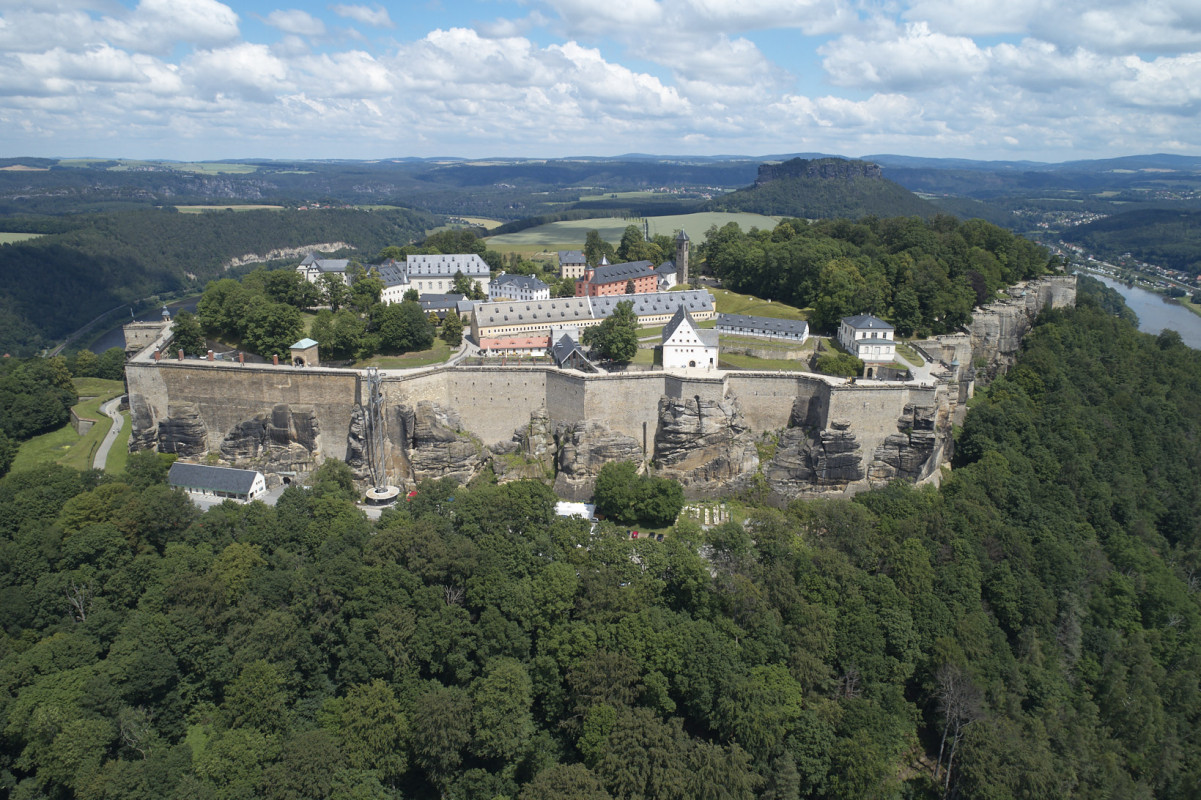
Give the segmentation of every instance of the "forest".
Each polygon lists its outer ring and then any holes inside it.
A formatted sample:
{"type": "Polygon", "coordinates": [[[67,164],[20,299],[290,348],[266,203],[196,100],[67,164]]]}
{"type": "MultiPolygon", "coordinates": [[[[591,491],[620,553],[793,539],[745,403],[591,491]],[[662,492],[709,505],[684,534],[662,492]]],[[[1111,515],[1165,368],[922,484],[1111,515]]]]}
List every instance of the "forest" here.
{"type": "MultiPolygon", "coordinates": [[[[0,286],[0,346],[12,354],[29,354],[74,331],[98,315],[124,304],[134,304],[146,298],[199,290],[206,281],[222,276],[228,260],[248,254],[265,254],[273,249],[331,242],[348,242],[370,254],[389,244],[418,240],[438,222],[433,216],[404,209],[369,211],[326,209],[318,211],[252,211],[181,214],[170,208],[116,213],[82,215],[52,221],[59,232],[18,243],[0,245],[6,279],[0,286]]],[[[24,226],[45,227],[50,222],[31,220],[24,226]]]]}
{"type": "Polygon", "coordinates": [[[711,228],[698,251],[705,258],[707,272],[721,278],[730,289],[804,308],[813,307],[808,319],[814,330],[831,332],[843,316],[868,312],[890,320],[901,336],[937,334],[955,330],[969,322],[973,307],[988,303],[1006,286],[1041,275],[1054,266],[1042,247],[978,218],[964,222],[943,214],[928,220],[912,217],[821,220],[785,219],[774,229],[743,232],[736,223],[711,228]]]}
{"type": "Polygon", "coordinates": [[[1142,261],[1166,268],[1201,274],[1201,211],[1187,210],[1143,209],[1114,215],[1062,231],[1063,240],[1079,243],[1103,258],[1116,259],[1127,253],[1142,261]]]}
{"type": "Polygon", "coordinates": [[[423,483],[411,501],[371,522],[356,508],[348,468],[327,461],[307,488],[288,487],[276,506],[224,504],[202,514],[164,482],[168,456],[136,453],[121,476],[46,466],[0,479],[0,787],[15,800],[83,798],[515,798],[1162,798],[1183,800],[1201,795],[1201,521],[1201,357],[1172,334],[1142,335],[1084,295],[1079,308],[1044,313],[1027,339],[1019,363],[974,399],[941,488],[897,484],[847,500],[802,500],[774,509],[743,496],[736,521],[705,529],[684,519],[661,542],[627,537],[624,528],[554,517],[554,496],[541,482],[423,483]]]}

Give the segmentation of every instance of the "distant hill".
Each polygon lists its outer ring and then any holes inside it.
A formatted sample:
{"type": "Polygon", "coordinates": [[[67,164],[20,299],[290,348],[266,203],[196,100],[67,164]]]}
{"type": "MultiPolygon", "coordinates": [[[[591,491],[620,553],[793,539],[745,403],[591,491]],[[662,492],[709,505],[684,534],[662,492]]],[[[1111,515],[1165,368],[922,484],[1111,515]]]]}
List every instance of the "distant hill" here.
{"type": "Polygon", "coordinates": [[[357,257],[367,260],[388,245],[405,245],[439,222],[433,215],[401,208],[373,211],[336,209],[316,211],[259,211],[182,214],[164,209],[74,216],[51,221],[58,228],[37,239],[0,246],[4,278],[0,285],[0,352],[27,355],[67,335],[95,317],[121,304],[133,304],[147,297],[202,289],[207,281],[224,275],[227,261],[245,255],[331,242],[345,242],[358,249],[357,257]]]}
{"type": "Polygon", "coordinates": [[[938,210],[898,184],[884,178],[879,166],[868,162],[831,158],[809,160],[797,158],[777,164],[763,164],[753,185],[710,201],[704,208],[710,211],[737,211],[807,218],[843,218],[858,219],[865,216],[917,216],[928,218],[936,214],[938,210]]]}
{"type": "Polygon", "coordinates": [[[1189,211],[1158,209],[1143,209],[1115,215],[1065,230],[1060,235],[1064,240],[1082,245],[1102,257],[1116,258],[1127,252],[1138,259],[1158,266],[1201,274],[1201,211],[1189,211]]]}

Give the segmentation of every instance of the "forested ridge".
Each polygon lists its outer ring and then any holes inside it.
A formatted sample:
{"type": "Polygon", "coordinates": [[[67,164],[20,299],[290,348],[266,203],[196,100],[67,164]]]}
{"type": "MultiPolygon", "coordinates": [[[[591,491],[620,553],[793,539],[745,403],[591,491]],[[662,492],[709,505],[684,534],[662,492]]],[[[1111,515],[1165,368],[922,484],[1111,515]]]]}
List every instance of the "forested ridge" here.
{"type": "Polygon", "coordinates": [[[662,542],[628,539],[623,530],[554,518],[551,491],[535,481],[461,488],[449,482],[424,483],[411,503],[371,524],[355,507],[347,468],[329,461],[308,489],[288,488],[276,507],[224,505],[202,515],[163,483],[165,464],[154,454],[136,454],[120,479],[54,467],[8,475],[0,484],[0,782],[12,798],[863,798],[1194,798],[1201,792],[1201,627],[1197,575],[1201,551],[1201,356],[1170,333],[1151,338],[1085,301],[1080,309],[1045,313],[1029,336],[1019,363],[975,401],[958,440],[956,460],[941,489],[898,484],[847,500],[799,501],[705,531],[681,521],[662,542]]]}
{"type": "Polygon", "coordinates": [[[1138,259],[1161,267],[1195,273],[1201,272],[1201,212],[1188,210],[1143,209],[1117,214],[1064,230],[1060,235],[1064,240],[1081,244],[1101,257],[1117,259],[1128,252],[1138,259]]]}
{"type": "Polygon", "coordinates": [[[57,226],[69,225],[69,229],[32,240],[0,246],[5,279],[0,288],[0,349],[15,353],[29,353],[67,334],[109,309],[150,296],[203,288],[205,282],[222,274],[223,265],[236,256],[266,253],[273,249],[342,241],[372,255],[385,246],[419,239],[437,220],[429,214],[403,209],[371,211],[331,209],[316,211],[254,211],[183,214],[168,210],[150,210],[78,216],[54,221],[57,226]]]}
{"type": "Polygon", "coordinates": [[[1043,247],[978,218],[962,222],[946,214],[931,219],[908,217],[817,220],[784,219],[773,229],[743,232],[736,223],[711,227],[697,253],[705,259],[705,269],[734,290],[811,309],[807,319],[815,330],[833,331],[841,317],[864,313],[876,314],[893,322],[900,336],[925,335],[954,331],[970,322],[973,308],[993,301],[1006,286],[1037,277],[1058,266],[1043,247]]]}

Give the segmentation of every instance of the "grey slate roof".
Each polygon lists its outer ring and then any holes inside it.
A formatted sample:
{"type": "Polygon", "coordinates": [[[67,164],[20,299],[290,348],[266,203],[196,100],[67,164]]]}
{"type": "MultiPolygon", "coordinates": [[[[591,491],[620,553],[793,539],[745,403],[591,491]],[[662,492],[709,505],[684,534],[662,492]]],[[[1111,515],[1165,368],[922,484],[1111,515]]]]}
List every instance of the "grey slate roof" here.
{"type": "Polygon", "coordinates": [[[590,282],[596,284],[611,283],[621,281],[627,281],[634,278],[645,277],[650,274],[653,266],[650,261],[643,260],[639,261],[605,265],[595,268],[590,282]]]}
{"type": "Polygon", "coordinates": [[[417,276],[424,277],[453,277],[458,272],[462,272],[465,276],[473,278],[487,278],[491,272],[487,264],[475,253],[468,254],[446,254],[410,255],[406,257],[405,269],[410,278],[417,276]]]}
{"type": "Polygon", "coordinates": [[[483,327],[539,323],[549,326],[592,319],[591,308],[586,297],[528,301],[502,301],[477,303],[474,313],[478,324],[483,327]]]}
{"type": "Polygon", "coordinates": [[[712,294],[702,289],[675,292],[663,292],[597,297],[552,298],[548,300],[480,302],[476,304],[474,313],[478,324],[482,327],[539,323],[552,326],[595,319],[602,319],[611,315],[618,302],[633,302],[633,312],[639,317],[672,313],[681,304],[691,313],[710,312],[714,309],[712,294]]]}
{"type": "Polygon", "coordinates": [[[689,238],[686,232],[682,228],[676,238],[676,242],[685,241],[689,241],[689,238]]]}
{"type": "Polygon", "coordinates": [[[788,320],[745,315],[725,314],[718,314],[716,325],[718,329],[727,328],[751,328],[791,336],[808,335],[808,323],[803,320],[788,320]]]}
{"type": "Polygon", "coordinates": [[[247,470],[225,467],[176,462],[171,465],[168,476],[169,485],[187,489],[199,489],[245,495],[249,493],[253,485],[257,472],[252,470],[247,470]]]}
{"type": "Polygon", "coordinates": [[[535,277],[531,276],[505,273],[492,280],[499,286],[512,286],[519,289],[525,289],[531,291],[538,291],[549,288],[548,284],[535,277]]]}
{"type": "Polygon", "coordinates": [[[842,322],[858,329],[893,330],[894,326],[872,315],[866,314],[842,318],[842,322]]]}
{"type": "Polygon", "coordinates": [[[385,287],[389,287],[410,284],[407,273],[402,264],[390,259],[390,260],[374,267],[377,273],[385,287]]]}
{"type": "Polygon", "coordinates": [[[565,264],[581,264],[586,263],[584,253],[579,250],[569,250],[567,251],[558,251],[558,257],[560,265],[565,264]]]}
{"type": "Polygon", "coordinates": [[[677,271],[674,262],[669,260],[664,262],[652,270],[657,275],[673,274],[677,271]]]}
{"type": "Polygon", "coordinates": [[[315,253],[309,253],[301,263],[301,267],[314,267],[323,273],[340,273],[345,272],[350,259],[325,259],[319,258],[315,253]]]}
{"type": "Polygon", "coordinates": [[[421,296],[417,301],[424,312],[437,311],[448,311],[452,309],[457,309],[460,301],[466,299],[466,295],[460,294],[438,294],[428,293],[421,296]]]}
{"type": "Polygon", "coordinates": [[[580,347],[578,342],[568,335],[564,334],[557,340],[552,348],[552,355],[557,366],[561,367],[573,353],[579,353],[581,357],[586,358],[585,354],[580,347]]]}
{"type": "Polygon", "coordinates": [[[592,298],[594,312],[598,318],[610,316],[618,302],[631,301],[635,315],[639,317],[672,313],[678,306],[683,305],[689,313],[710,312],[714,310],[713,297],[707,290],[697,289],[684,291],[646,293],[627,295],[612,295],[592,298]]]}

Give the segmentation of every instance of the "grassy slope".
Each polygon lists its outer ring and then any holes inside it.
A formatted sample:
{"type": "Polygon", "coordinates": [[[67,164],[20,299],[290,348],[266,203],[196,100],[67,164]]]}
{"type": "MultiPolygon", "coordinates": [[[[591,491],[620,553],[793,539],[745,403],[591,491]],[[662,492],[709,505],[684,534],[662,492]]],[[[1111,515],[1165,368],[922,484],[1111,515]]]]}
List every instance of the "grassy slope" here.
{"type": "MultiPolygon", "coordinates": [[[[74,408],[78,416],[97,421],[85,436],[79,437],[69,423],[54,431],[33,438],[21,444],[12,467],[13,471],[29,468],[45,462],[56,462],[81,470],[90,469],[95,451],[111,426],[111,420],[99,410],[105,401],[124,393],[123,382],[90,378],[81,378],[74,381],[77,391],[81,397],[92,397],[79,403],[74,408]]],[[[110,453],[110,462],[107,466],[108,471],[118,471],[124,468],[124,458],[120,459],[119,469],[114,469],[114,454],[122,445],[120,436],[118,442],[110,453]]],[[[128,421],[124,428],[124,444],[128,445],[128,421]]]]}

